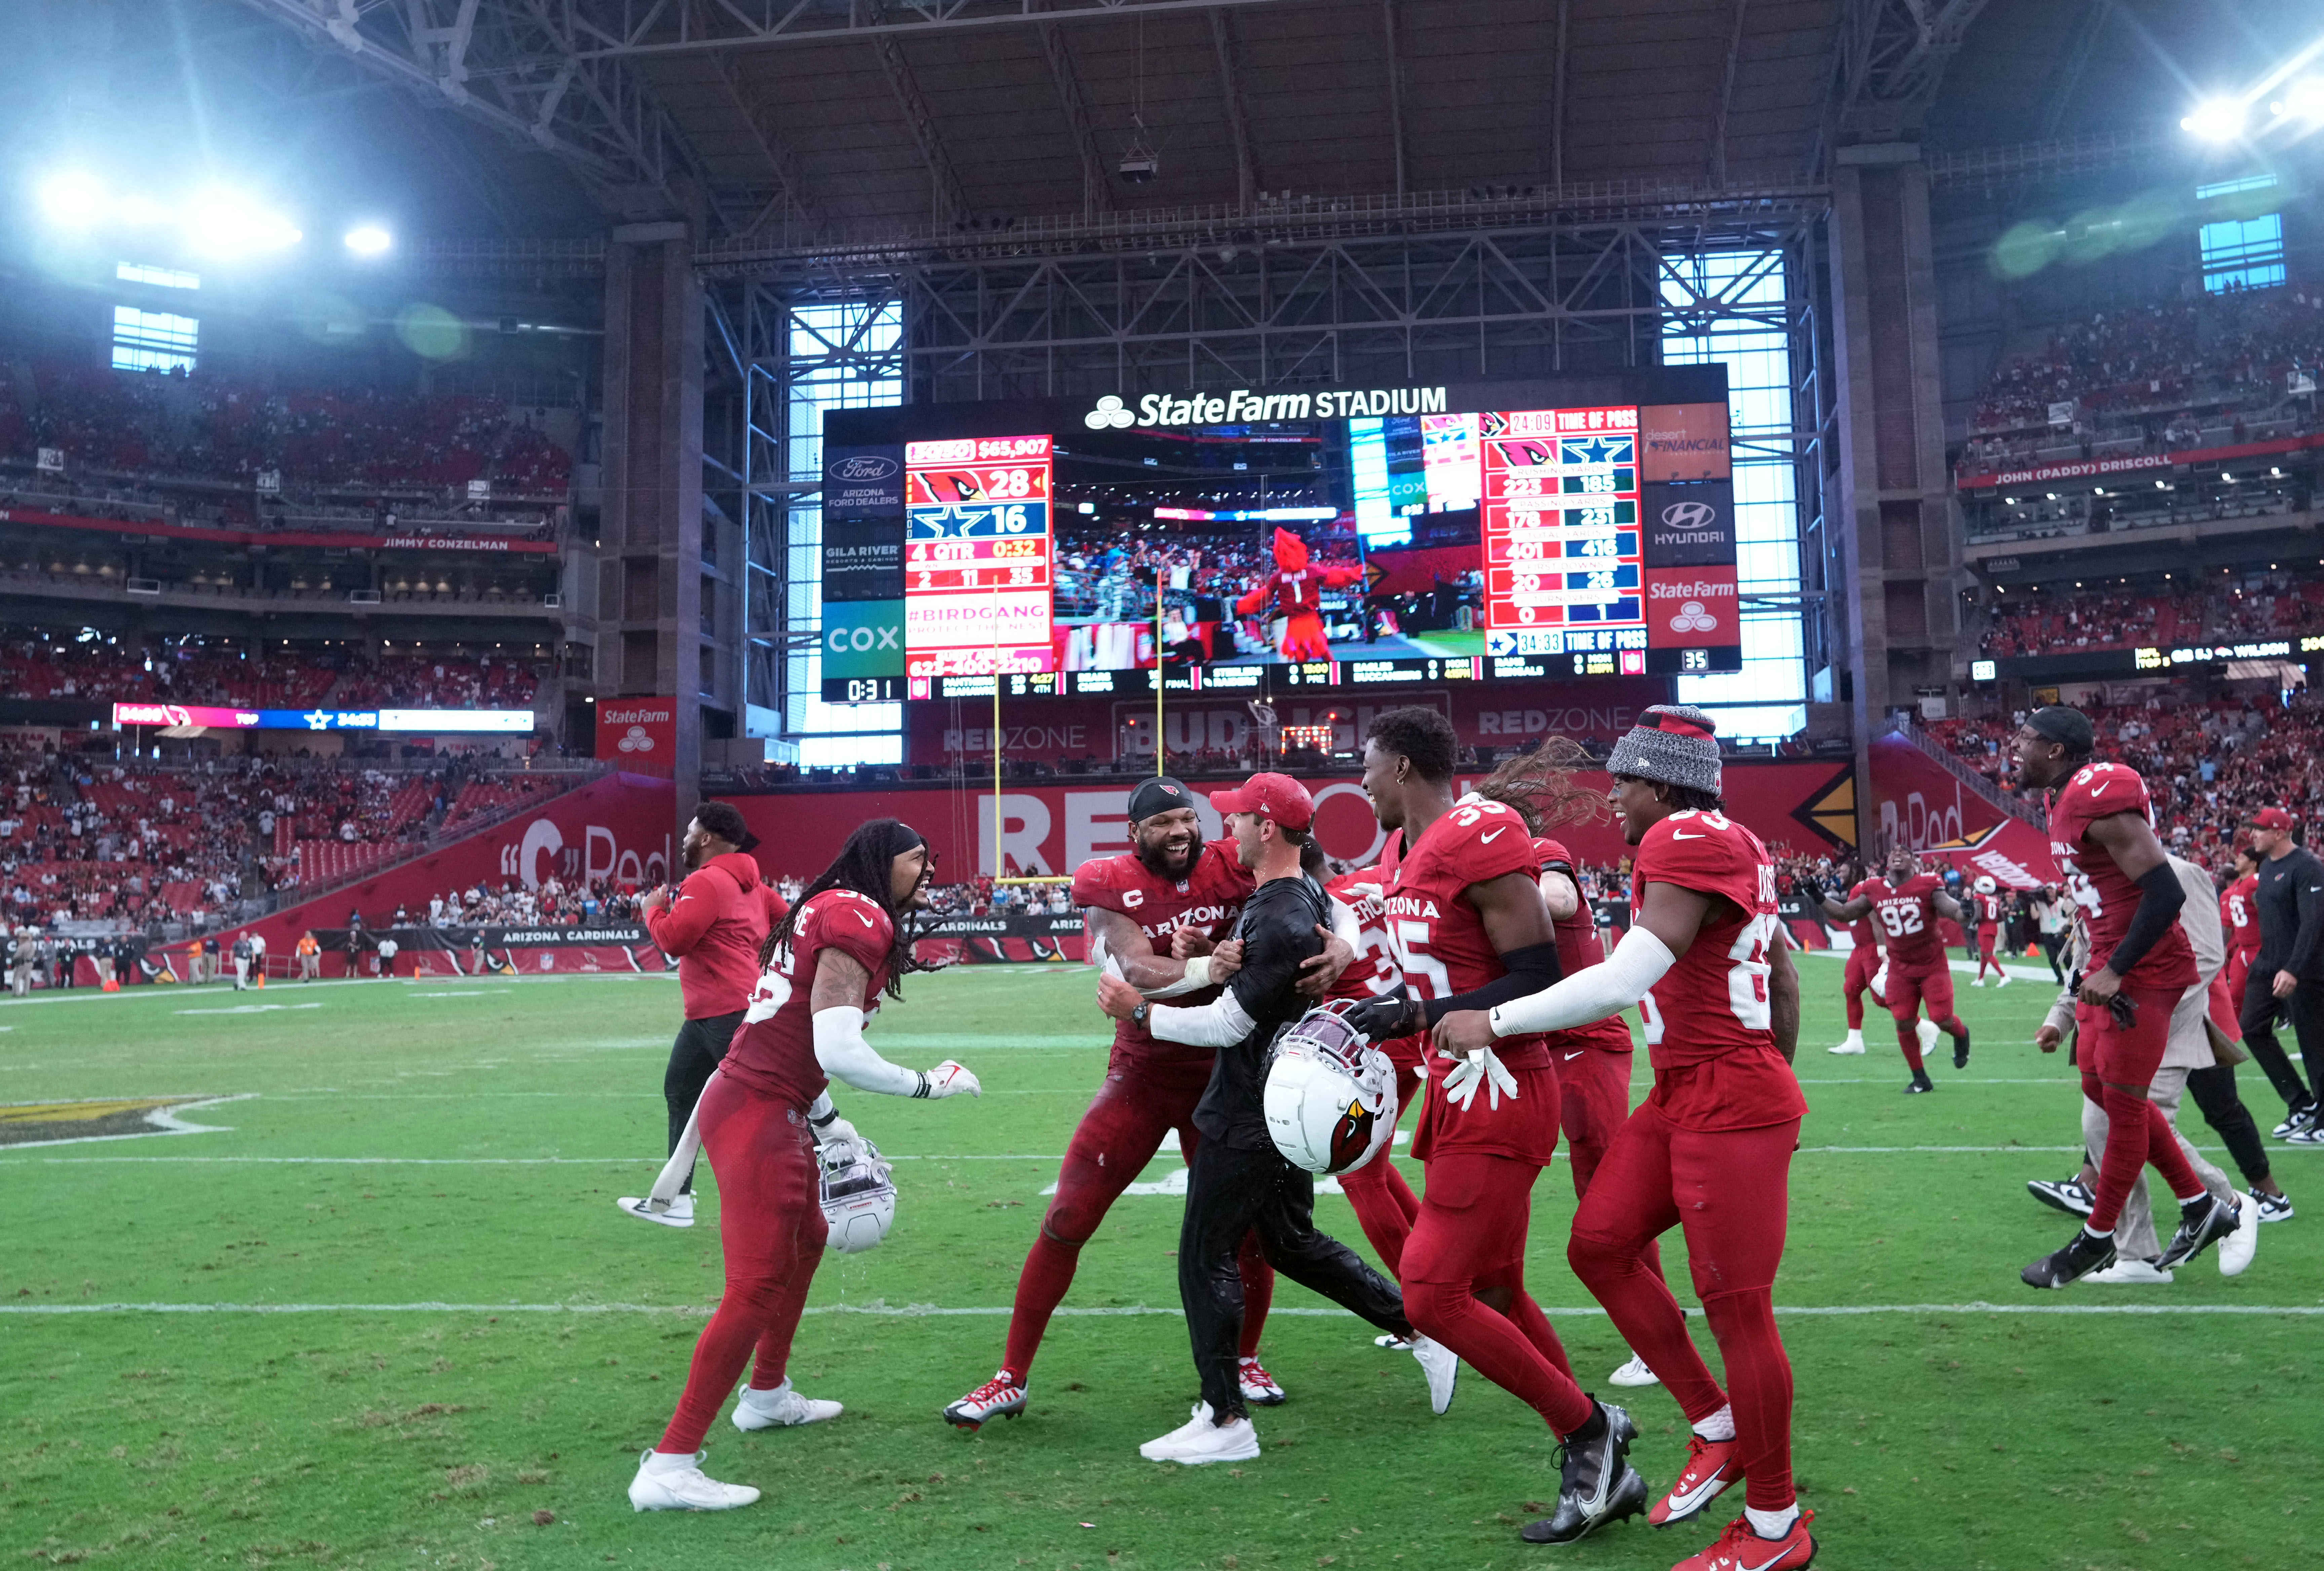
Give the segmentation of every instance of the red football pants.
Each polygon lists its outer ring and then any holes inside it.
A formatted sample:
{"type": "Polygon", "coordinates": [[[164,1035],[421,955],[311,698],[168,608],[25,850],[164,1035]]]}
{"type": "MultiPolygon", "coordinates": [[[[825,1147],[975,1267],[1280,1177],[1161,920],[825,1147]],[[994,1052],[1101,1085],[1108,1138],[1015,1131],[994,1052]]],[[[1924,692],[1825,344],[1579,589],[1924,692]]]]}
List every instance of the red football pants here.
{"type": "Polygon", "coordinates": [[[809,1284],[825,1250],[828,1227],[821,1206],[814,1141],[802,1113],[779,1099],[758,1095],[724,1076],[713,1077],[697,1107],[698,1129],[718,1185],[724,1288],[718,1306],[698,1340],[678,1406],[657,1449],[666,1454],[694,1454],[755,1350],[752,1387],[763,1390],[779,1386],[809,1284]]]}
{"type": "Polygon", "coordinates": [[[1988,966],[1997,975],[2003,975],[1997,955],[1998,924],[1979,924],[1977,934],[1980,959],[1976,979],[1982,981],[1988,966]]]}
{"type": "MultiPolygon", "coordinates": [[[[1843,989],[1848,1030],[1853,1031],[1861,1030],[1865,1013],[1863,999],[1879,966],[1880,956],[1877,947],[1859,946],[1850,950],[1846,965],[1843,989]]],[[[1886,1003],[1876,996],[1875,1003],[1886,1003]]]]}
{"type": "Polygon", "coordinates": [[[1555,1433],[1566,1436],[1590,1420],[1592,1400],[1580,1389],[1560,1342],[1524,1286],[1523,1268],[1531,1189],[1541,1169],[1534,1163],[1457,1149],[1435,1157],[1427,1163],[1425,1194],[1402,1254],[1405,1311],[1416,1329],[1449,1347],[1484,1376],[1536,1409],[1555,1433]]]}
{"type": "MultiPolygon", "coordinates": [[[[1629,1116],[1629,1092],[1634,1054],[1595,1049],[1553,1048],[1560,1086],[1560,1125],[1566,1141],[1577,1201],[1585,1196],[1601,1161],[1629,1116]]],[[[1650,1242],[1646,1247],[1646,1264],[1658,1277],[1661,1273],[1658,1244],[1650,1242]]]]}
{"type": "Polygon", "coordinates": [[[1917,1020],[1924,1003],[1929,1020],[1949,1034],[1958,1035],[1963,1028],[1955,1012],[1955,993],[1951,972],[1941,959],[1930,967],[1904,971],[1891,962],[1886,1000],[1895,1023],[1900,1048],[1910,1067],[1917,1071],[1923,1063],[1917,1033],[1917,1020]]]}
{"type": "Polygon", "coordinates": [[[1705,1132],[1678,1128],[1650,1103],[1635,1111],[1600,1166],[1574,1220],[1568,1261],[1632,1349],[1645,1359],[1692,1423],[1704,1421],[1731,1402],[1748,1505],[1768,1511],[1794,1503],[1790,1455],[1793,1374],[1772,1314],[1772,1284],[1781,1260],[1787,1216],[1787,1174],[1800,1121],[1751,1129],[1705,1132]],[[1729,1386],[1723,1392],[1690,1339],[1682,1311],[1664,1280],[1646,1266],[1646,1244],[1674,1224],[1683,1229],[1692,1283],[1723,1359],[1729,1386]]]}
{"type": "MultiPolygon", "coordinates": [[[[1157,1154],[1166,1133],[1176,1128],[1185,1159],[1190,1162],[1200,1138],[1190,1119],[1213,1070],[1208,1062],[1142,1065],[1133,1062],[1110,1070],[1070,1141],[1056,1189],[1018,1282],[1003,1366],[1024,1381],[1052,1316],[1071,1286],[1082,1244],[1093,1235],[1111,1206],[1157,1154]]],[[[1240,1355],[1255,1356],[1271,1297],[1274,1276],[1252,1234],[1243,1241],[1238,1261],[1245,1303],[1240,1355]]]]}
{"type": "Polygon", "coordinates": [[[2151,1161],[2176,1197],[2185,1201],[2204,1192],[2204,1186],[2184,1154],[2164,1114],[2144,1095],[2166,1050],[2170,1020],[2185,989],[2126,986],[2122,990],[2136,1003],[2136,1022],[2127,1032],[2117,1025],[2108,1009],[2076,1004],[2077,1038],[2084,1095],[2106,1110],[2109,1126],[2088,1227],[2098,1234],[2111,1231],[2141,1169],[2151,1161]]]}
{"type": "MultiPolygon", "coordinates": [[[[1393,1160],[1393,1132],[1389,1142],[1369,1164],[1340,1177],[1342,1190],[1354,1211],[1362,1233],[1391,1277],[1402,1280],[1402,1252],[1420,1208],[1420,1200],[1393,1160]]],[[[1396,1067],[1399,1113],[1422,1102],[1424,1081],[1413,1072],[1420,1062],[1422,1037],[1406,1037],[1380,1043],[1383,1051],[1396,1067]]]]}

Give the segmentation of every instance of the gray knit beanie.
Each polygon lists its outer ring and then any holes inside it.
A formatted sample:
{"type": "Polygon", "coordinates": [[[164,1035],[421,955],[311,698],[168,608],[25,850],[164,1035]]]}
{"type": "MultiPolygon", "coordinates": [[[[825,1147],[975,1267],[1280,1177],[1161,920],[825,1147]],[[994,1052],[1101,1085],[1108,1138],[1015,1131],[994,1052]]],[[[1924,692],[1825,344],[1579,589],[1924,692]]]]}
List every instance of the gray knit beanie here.
{"type": "Polygon", "coordinates": [[[1702,709],[1689,706],[1660,705],[1645,708],[1640,720],[1615,746],[1606,764],[1609,772],[1701,790],[1716,797],[1721,793],[1721,762],[1712,717],[1702,709]]]}

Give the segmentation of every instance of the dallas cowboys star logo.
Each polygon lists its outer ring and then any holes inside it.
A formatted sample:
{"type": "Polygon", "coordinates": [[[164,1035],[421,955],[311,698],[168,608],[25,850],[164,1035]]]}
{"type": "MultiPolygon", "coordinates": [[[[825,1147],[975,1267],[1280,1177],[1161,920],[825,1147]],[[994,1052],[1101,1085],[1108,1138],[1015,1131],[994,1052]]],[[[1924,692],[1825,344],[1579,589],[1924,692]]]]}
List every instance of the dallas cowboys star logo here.
{"type": "Polygon", "coordinates": [[[1627,464],[1632,460],[1631,439],[1594,437],[1581,440],[1569,440],[1564,443],[1564,462],[1571,464],[1627,464]]]}
{"type": "Polygon", "coordinates": [[[302,717],[311,731],[325,731],[330,728],[333,716],[332,712],[318,710],[305,714],[302,717]]]}

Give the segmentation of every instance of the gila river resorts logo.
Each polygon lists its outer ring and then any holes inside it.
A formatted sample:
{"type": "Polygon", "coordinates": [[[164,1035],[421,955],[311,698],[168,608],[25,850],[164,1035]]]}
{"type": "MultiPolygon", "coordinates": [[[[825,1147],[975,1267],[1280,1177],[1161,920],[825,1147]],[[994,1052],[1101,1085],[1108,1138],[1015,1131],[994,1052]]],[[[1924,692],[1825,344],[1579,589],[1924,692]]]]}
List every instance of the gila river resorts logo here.
{"type": "Polygon", "coordinates": [[[187,1111],[248,1098],[249,1093],[229,1095],[185,1095],[107,1098],[0,1104],[0,1150],[140,1138],[153,1135],[223,1132],[227,1127],[195,1123],[179,1116],[187,1111]]]}

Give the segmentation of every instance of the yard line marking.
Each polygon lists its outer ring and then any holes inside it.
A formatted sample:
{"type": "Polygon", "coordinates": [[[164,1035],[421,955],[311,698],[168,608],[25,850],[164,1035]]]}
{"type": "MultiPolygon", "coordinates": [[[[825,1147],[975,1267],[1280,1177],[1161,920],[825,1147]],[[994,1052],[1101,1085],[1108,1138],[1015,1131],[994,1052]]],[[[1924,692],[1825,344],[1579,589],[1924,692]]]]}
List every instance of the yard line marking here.
{"type": "MultiPolygon", "coordinates": [[[[708,1316],[711,1306],[620,1303],[493,1303],[424,1301],[401,1303],[305,1303],[269,1304],[133,1302],[59,1305],[0,1303],[0,1314],[34,1316],[109,1314],[329,1314],[336,1313],[622,1314],[708,1316]]],[[[1812,1318],[1895,1315],[2153,1316],[2194,1315],[2324,1317],[2324,1307],[2236,1304],[1999,1304],[1972,1301],[1951,1304],[1775,1306],[1777,1317],[1812,1318]]],[[[1010,1306],[962,1307],[874,1303],[807,1306],[805,1315],[858,1315],[879,1317],[1006,1317],[1015,1312],[1010,1306]]],[[[1185,1317],[1182,1307],[1060,1307],[1052,1312],[1059,1317],[1185,1317]]],[[[1270,1309],[1270,1315],[1320,1318],[1355,1318],[1351,1312],[1336,1308],[1293,1307],[1270,1309]]],[[[1554,1317],[1604,1316],[1602,1307],[1545,1307],[1544,1313],[1554,1317]]]]}

